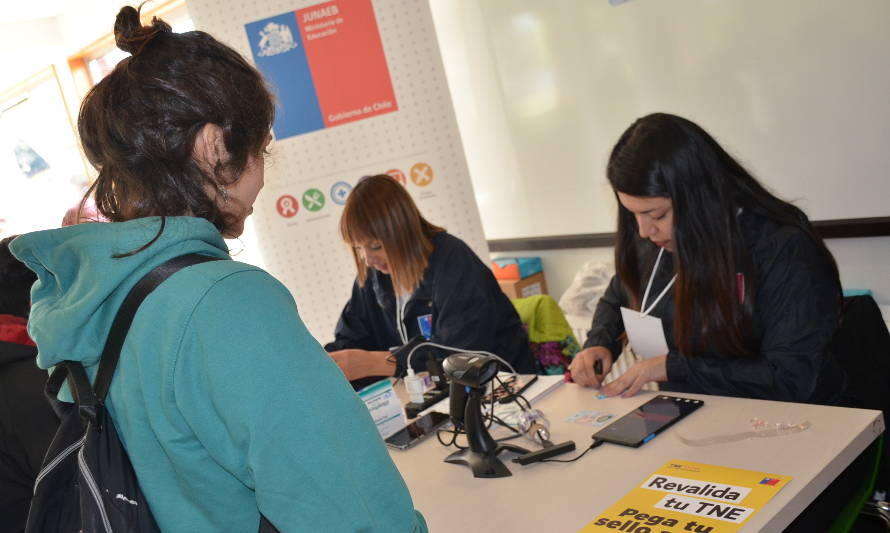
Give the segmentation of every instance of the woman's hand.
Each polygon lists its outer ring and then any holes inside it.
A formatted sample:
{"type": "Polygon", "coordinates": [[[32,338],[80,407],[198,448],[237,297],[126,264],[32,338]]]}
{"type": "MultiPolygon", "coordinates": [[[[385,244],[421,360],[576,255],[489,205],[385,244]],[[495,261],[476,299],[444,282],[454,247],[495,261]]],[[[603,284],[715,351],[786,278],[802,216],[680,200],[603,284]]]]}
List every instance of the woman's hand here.
{"type": "Polygon", "coordinates": [[[602,346],[594,346],[585,349],[577,353],[574,357],[569,367],[573,381],[583,386],[598,387],[603,377],[609,373],[612,365],[612,355],[610,350],[602,346]],[[599,375],[595,372],[594,368],[596,361],[601,361],[602,367],[602,371],[599,375]]]}
{"type": "Polygon", "coordinates": [[[395,362],[390,359],[390,351],[371,351],[360,349],[345,349],[328,353],[344,374],[347,380],[351,381],[370,376],[393,376],[396,368],[395,362]]]}
{"type": "Polygon", "coordinates": [[[667,380],[666,371],[666,355],[656,357],[645,359],[636,363],[618,378],[602,388],[602,394],[609,396],[615,396],[620,394],[622,398],[627,398],[634,395],[647,383],[653,381],[661,382],[667,380]]]}

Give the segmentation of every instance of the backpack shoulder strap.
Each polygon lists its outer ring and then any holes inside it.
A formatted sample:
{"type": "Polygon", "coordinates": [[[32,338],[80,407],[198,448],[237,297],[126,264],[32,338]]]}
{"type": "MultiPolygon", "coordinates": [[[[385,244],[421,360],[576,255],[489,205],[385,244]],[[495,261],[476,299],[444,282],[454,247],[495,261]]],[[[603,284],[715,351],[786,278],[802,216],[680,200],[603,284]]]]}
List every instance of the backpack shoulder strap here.
{"type": "Polygon", "coordinates": [[[96,397],[99,401],[104,401],[119,359],[121,349],[138,308],[146,296],[150,293],[172,274],[183,268],[204,262],[220,260],[220,258],[197,254],[187,254],[169,260],[156,267],[145,276],[132,288],[122,304],[113,322],[101,356],[99,368],[93,389],[96,397]]]}
{"type": "Polygon", "coordinates": [[[57,397],[63,383],[68,379],[69,389],[73,399],[78,408],[83,407],[88,410],[81,413],[94,412],[94,407],[98,402],[91,386],[85,370],[80,362],[74,361],[63,361],[51,369],[51,373],[46,382],[44,389],[45,396],[49,404],[60,420],[64,420],[66,409],[64,402],[59,401],[57,397]]]}

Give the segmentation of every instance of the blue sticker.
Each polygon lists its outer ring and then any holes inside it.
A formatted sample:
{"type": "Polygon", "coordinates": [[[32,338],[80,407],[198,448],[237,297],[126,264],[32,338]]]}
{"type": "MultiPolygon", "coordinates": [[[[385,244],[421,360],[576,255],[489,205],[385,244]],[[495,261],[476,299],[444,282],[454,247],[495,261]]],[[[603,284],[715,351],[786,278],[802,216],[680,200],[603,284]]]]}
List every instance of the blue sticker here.
{"type": "Polygon", "coordinates": [[[432,314],[427,314],[416,317],[417,319],[420,331],[426,340],[430,340],[432,332],[432,314]]]}
{"type": "Polygon", "coordinates": [[[342,181],[337,182],[331,187],[330,194],[331,199],[338,205],[344,205],[352,187],[349,183],[342,181]]]}

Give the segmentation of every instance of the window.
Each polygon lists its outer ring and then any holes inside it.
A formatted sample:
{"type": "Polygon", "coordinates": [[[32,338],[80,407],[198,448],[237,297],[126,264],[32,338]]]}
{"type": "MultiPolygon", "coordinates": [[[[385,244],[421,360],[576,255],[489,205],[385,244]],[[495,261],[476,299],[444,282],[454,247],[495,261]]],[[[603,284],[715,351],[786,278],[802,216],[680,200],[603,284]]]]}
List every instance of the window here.
{"type": "MultiPolygon", "coordinates": [[[[118,62],[131,54],[121,50],[114,44],[113,39],[103,39],[83,54],[83,60],[89,73],[93,85],[107,75],[115,66],[118,62]]],[[[150,12],[148,16],[143,16],[143,21],[150,20],[152,16],[157,16],[170,24],[174,32],[180,33],[194,30],[194,25],[183,3],[179,1],[170,4],[154,12],[150,12]]]]}
{"type": "Polygon", "coordinates": [[[50,67],[6,93],[0,94],[0,177],[3,193],[0,197],[0,237],[15,234],[58,226],[68,208],[76,204],[89,184],[85,163],[80,151],[56,75],[55,69],[50,67]]]}

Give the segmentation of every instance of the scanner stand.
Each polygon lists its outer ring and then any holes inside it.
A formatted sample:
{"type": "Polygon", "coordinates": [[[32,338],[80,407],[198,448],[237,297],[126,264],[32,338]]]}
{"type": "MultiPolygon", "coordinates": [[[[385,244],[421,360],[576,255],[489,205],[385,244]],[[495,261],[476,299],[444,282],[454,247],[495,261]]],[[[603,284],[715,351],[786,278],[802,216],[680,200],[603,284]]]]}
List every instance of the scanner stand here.
{"type": "Polygon", "coordinates": [[[464,421],[469,447],[451,454],[443,461],[454,464],[463,464],[468,466],[472,469],[474,477],[481,478],[494,478],[512,476],[511,471],[507,467],[497,456],[500,452],[507,450],[524,455],[530,453],[527,449],[515,445],[502,443],[498,444],[491,436],[484,424],[482,417],[481,408],[482,388],[470,388],[465,409],[464,421]]]}

